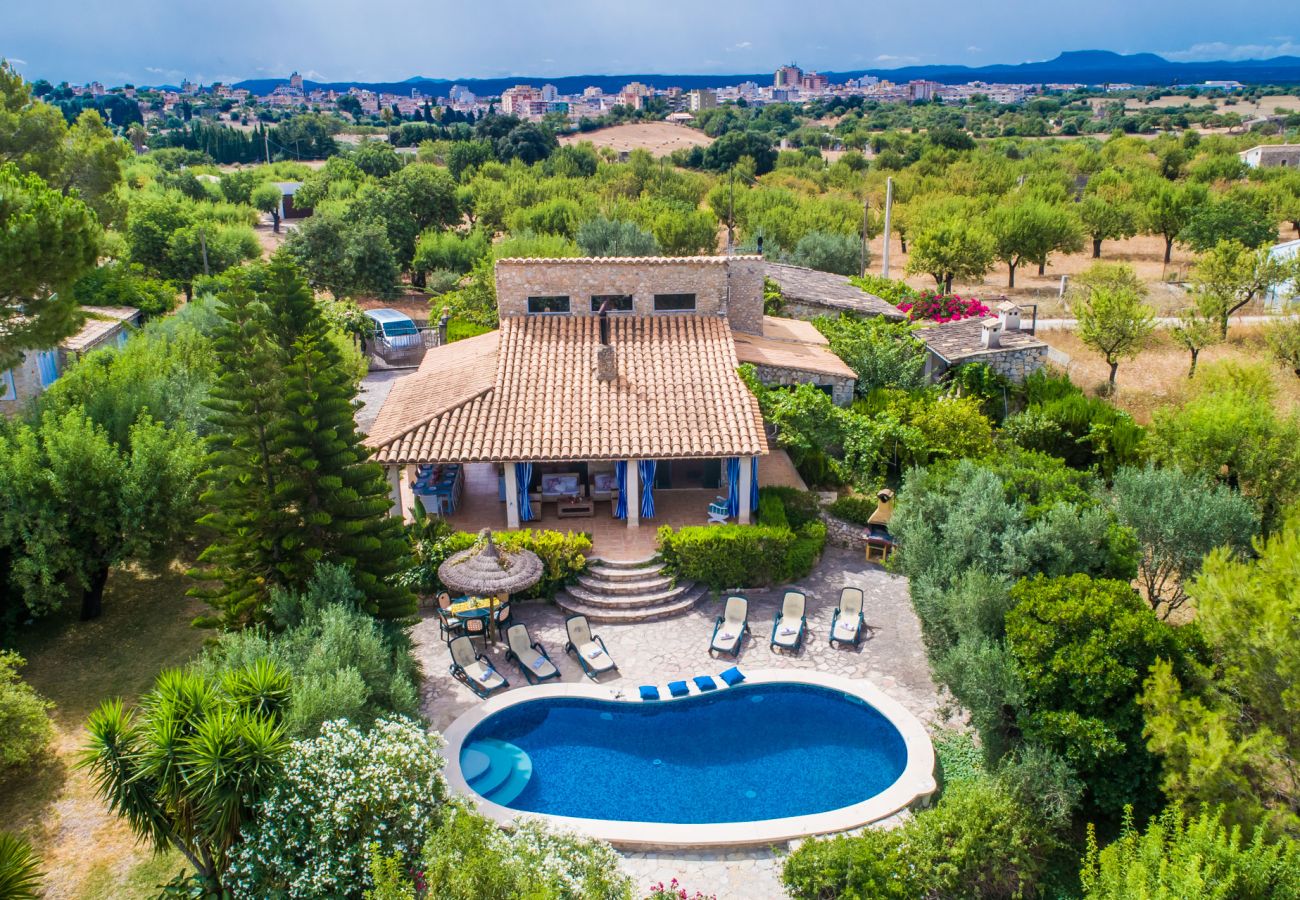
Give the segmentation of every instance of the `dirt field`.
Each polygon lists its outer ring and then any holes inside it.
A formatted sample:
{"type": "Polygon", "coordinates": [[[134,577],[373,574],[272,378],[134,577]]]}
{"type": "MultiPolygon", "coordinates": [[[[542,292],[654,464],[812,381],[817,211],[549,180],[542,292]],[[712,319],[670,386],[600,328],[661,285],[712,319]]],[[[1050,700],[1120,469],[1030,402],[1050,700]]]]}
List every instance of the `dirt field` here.
{"type": "MultiPolygon", "coordinates": [[[[1036,266],[1021,266],[1016,270],[1015,289],[1007,289],[1007,268],[999,262],[979,283],[956,283],[953,290],[958,293],[974,293],[980,296],[1010,296],[1024,302],[1039,303],[1039,317],[1072,316],[1068,303],[1059,297],[1062,276],[1075,276],[1093,264],[1090,240],[1085,251],[1074,254],[1057,254],[1050,258],[1043,277],[1038,275],[1036,266]]],[[[1128,263],[1150,288],[1148,301],[1160,315],[1174,314],[1187,304],[1183,290],[1177,283],[1187,277],[1195,254],[1175,243],[1169,266],[1163,263],[1164,241],[1161,237],[1138,236],[1124,240],[1103,242],[1101,261],[1128,263]]],[[[890,275],[896,278],[904,277],[908,256],[903,252],[895,234],[890,249],[890,275]]],[[[870,271],[881,274],[882,237],[877,235],[870,244],[870,271]]],[[[905,276],[906,282],[916,288],[933,289],[934,279],[927,275],[905,276]]],[[[1279,240],[1294,240],[1297,236],[1288,223],[1279,229],[1279,240]]]]}
{"type": "MultiPolygon", "coordinates": [[[[1181,402],[1187,389],[1190,354],[1173,342],[1166,331],[1160,330],[1154,335],[1152,345],[1135,359],[1120,363],[1117,375],[1118,394],[1113,402],[1132,414],[1142,424],[1148,424],[1155,409],[1181,402]]],[[[1280,410],[1300,409],[1300,379],[1284,367],[1272,363],[1263,338],[1265,326],[1233,325],[1226,343],[1201,351],[1198,368],[1222,360],[1271,365],[1278,390],[1278,403],[1280,410]]],[[[1084,345],[1073,331],[1043,330],[1038,336],[1072,358],[1067,371],[1073,381],[1086,391],[1094,394],[1107,380],[1108,368],[1101,356],[1084,345]]]]}
{"type": "Polygon", "coordinates": [[[654,157],[665,157],[677,149],[710,145],[713,139],[690,127],[662,122],[645,122],[618,125],[590,132],[565,135],[559,138],[561,144],[573,144],[585,141],[591,142],[596,148],[609,147],[620,153],[640,148],[649,150],[654,157]]]}
{"type": "Polygon", "coordinates": [[[1227,102],[1228,98],[1211,99],[1207,98],[1165,97],[1148,103],[1138,98],[1129,98],[1125,103],[1125,109],[1139,111],[1177,107],[1185,105],[1198,106],[1216,105],[1220,110],[1237,112],[1248,118],[1258,115],[1272,115],[1278,107],[1289,111],[1300,111],[1300,97],[1289,95],[1266,95],[1257,102],[1250,102],[1239,99],[1230,106],[1227,102]]]}

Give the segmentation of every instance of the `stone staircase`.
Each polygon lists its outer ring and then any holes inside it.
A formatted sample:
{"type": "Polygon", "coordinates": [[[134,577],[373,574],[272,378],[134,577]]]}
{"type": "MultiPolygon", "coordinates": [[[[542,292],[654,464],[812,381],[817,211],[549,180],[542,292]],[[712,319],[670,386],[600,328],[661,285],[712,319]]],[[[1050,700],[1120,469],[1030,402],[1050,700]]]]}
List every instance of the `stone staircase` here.
{"type": "Polygon", "coordinates": [[[692,582],[676,582],[663,572],[663,564],[652,558],[638,561],[623,561],[592,559],[586,572],[556,598],[558,605],[568,614],[582,614],[592,622],[627,623],[650,621],[672,617],[689,610],[705,595],[705,589],[692,582]]]}

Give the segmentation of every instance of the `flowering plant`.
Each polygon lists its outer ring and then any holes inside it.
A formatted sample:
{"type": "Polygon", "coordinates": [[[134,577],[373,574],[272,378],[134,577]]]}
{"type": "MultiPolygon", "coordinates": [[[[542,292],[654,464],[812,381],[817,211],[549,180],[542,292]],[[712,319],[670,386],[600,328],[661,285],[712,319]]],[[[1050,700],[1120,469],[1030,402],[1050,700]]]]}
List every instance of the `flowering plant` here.
{"type": "Polygon", "coordinates": [[[955,295],[942,295],[928,290],[914,300],[902,302],[896,305],[899,310],[908,314],[910,320],[929,320],[940,324],[975,317],[982,317],[990,314],[990,308],[974,297],[962,297],[955,295]]]}
{"type": "Polygon", "coordinates": [[[681,886],[677,879],[673,877],[667,885],[661,882],[652,885],[646,900],[716,900],[716,895],[706,895],[698,891],[690,895],[685,888],[681,886]]]}

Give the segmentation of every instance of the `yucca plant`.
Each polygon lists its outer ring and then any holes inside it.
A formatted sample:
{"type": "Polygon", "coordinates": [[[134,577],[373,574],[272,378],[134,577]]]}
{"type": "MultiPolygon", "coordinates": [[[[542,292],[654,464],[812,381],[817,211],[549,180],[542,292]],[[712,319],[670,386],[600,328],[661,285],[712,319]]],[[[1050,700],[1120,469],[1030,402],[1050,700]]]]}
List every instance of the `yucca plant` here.
{"type": "Polygon", "coordinates": [[[80,765],[89,772],[98,793],[141,839],[148,841],[158,852],[173,846],[190,862],[202,883],[219,893],[229,853],[257,801],[281,773],[281,758],[289,745],[281,715],[289,695],[289,677],[269,662],[262,661],[226,674],[219,682],[191,672],[171,670],[160,673],[153,690],[142,699],[139,710],[127,710],[120,700],[106,701],[89,719],[90,742],[80,765]]]}
{"type": "Polygon", "coordinates": [[[39,896],[38,890],[43,873],[39,870],[40,861],[30,846],[20,838],[5,832],[0,832],[0,898],[7,900],[33,900],[39,896]]]}

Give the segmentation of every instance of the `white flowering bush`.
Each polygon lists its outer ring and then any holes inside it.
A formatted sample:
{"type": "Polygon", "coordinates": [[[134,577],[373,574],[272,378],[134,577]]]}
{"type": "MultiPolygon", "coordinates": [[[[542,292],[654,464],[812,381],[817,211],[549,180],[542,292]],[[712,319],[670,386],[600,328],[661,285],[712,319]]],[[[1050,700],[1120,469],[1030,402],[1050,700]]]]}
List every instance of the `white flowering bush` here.
{"type": "Polygon", "coordinates": [[[341,720],[326,721],[317,738],[295,742],[284,760],[284,777],[259,806],[254,822],[243,830],[226,882],[238,897],[359,898],[370,885],[369,852],[373,845],[386,855],[408,858],[418,855],[429,832],[438,825],[445,799],[445,786],[441,776],[440,737],[426,733],[416,722],[403,718],[379,719],[367,733],[341,720]]]}
{"type": "Polygon", "coordinates": [[[501,900],[526,897],[530,900],[625,900],[632,896],[632,883],[621,870],[617,853],[606,843],[551,829],[538,820],[525,820],[509,833],[460,802],[450,802],[437,829],[431,833],[420,859],[413,863],[375,852],[371,860],[374,888],[366,894],[367,900],[501,900]]]}

